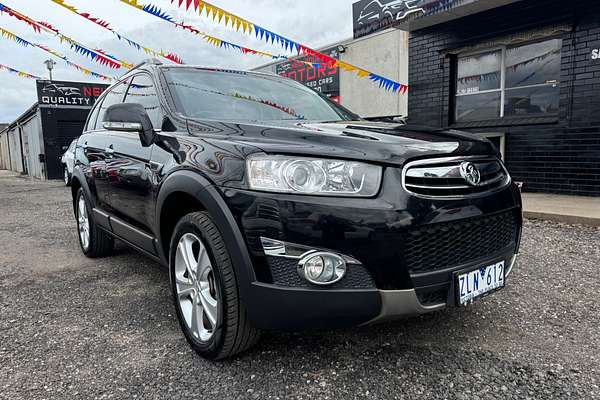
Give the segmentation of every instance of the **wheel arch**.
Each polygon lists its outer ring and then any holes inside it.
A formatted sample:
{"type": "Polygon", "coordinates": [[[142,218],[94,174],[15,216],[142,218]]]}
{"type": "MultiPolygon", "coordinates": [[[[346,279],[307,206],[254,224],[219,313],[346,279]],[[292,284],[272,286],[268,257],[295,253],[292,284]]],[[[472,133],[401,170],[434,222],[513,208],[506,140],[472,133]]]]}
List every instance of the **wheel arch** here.
{"type": "Polygon", "coordinates": [[[197,211],[206,211],[213,220],[217,226],[226,244],[232,263],[242,298],[248,293],[251,283],[256,280],[247,248],[241,232],[234,217],[218,189],[207,179],[191,171],[178,171],[167,177],[161,186],[157,196],[155,221],[158,252],[164,264],[168,266],[170,240],[177,221],[187,213],[197,211]],[[172,217],[179,217],[175,222],[172,217]],[[177,208],[173,208],[176,204],[177,208]]]}
{"type": "Polygon", "coordinates": [[[81,169],[74,167],[73,172],[71,176],[71,189],[73,209],[75,213],[75,205],[77,194],[79,189],[82,188],[85,194],[93,206],[95,206],[95,198],[91,194],[89,187],[81,169]]]}

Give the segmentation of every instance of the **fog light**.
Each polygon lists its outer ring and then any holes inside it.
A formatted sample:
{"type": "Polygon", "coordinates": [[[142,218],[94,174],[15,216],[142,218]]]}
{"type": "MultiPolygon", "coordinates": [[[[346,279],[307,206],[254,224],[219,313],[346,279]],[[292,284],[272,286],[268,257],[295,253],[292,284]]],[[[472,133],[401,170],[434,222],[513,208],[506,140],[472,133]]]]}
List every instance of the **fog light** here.
{"type": "Polygon", "coordinates": [[[345,275],[347,268],[346,263],[342,257],[334,253],[322,252],[313,252],[304,256],[298,263],[298,272],[301,277],[314,284],[321,285],[327,285],[332,284],[340,280],[345,275]]]}

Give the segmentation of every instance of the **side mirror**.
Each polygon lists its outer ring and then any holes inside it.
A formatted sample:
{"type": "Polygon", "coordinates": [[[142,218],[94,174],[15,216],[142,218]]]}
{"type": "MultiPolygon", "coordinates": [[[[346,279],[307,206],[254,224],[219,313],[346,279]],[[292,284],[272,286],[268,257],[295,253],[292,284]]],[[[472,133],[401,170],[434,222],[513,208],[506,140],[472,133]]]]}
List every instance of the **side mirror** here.
{"type": "Polygon", "coordinates": [[[148,147],[154,143],[156,136],[152,123],[146,111],[142,105],[137,103],[122,103],[115,104],[107,108],[104,118],[103,127],[108,130],[113,130],[127,132],[138,132],[143,147],[148,147]]]}

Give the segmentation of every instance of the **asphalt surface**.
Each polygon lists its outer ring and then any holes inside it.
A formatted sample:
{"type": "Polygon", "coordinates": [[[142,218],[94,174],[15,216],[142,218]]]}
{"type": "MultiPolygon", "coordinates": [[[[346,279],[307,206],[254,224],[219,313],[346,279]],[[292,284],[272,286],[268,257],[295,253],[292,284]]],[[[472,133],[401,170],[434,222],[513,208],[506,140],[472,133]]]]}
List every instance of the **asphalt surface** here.
{"type": "Polygon", "coordinates": [[[176,322],[165,269],[121,245],[113,257],[97,260],[86,259],[79,250],[68,190],[58,182],[44,183],[0,174],[0,399],[142,399],[235,399],[248,398],[355,399],[413,399],[600,398],[600,229],[535,221],[526,222],[520,266],[509,279],[507,289],[463,309],[452,309],[422,317],[381,325],[334,332],[267,333],[256,348],[234,359],[221,362],[206,362],[190,350],[176,322]]]}

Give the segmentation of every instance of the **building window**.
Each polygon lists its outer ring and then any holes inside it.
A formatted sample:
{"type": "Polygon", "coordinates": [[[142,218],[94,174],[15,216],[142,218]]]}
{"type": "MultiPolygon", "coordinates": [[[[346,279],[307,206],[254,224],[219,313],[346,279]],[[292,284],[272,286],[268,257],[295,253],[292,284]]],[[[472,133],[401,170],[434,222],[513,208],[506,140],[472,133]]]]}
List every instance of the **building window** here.
{"type": "Polygon", "coordinates": [[[455,122],[479,121],[507,117],[549,115],[558,114],[559,100],[559,86],[562,39],[552,39],[546,41],[517,46],[502,47],[483,53],[458,57],[455,108],[455,122]]]}

